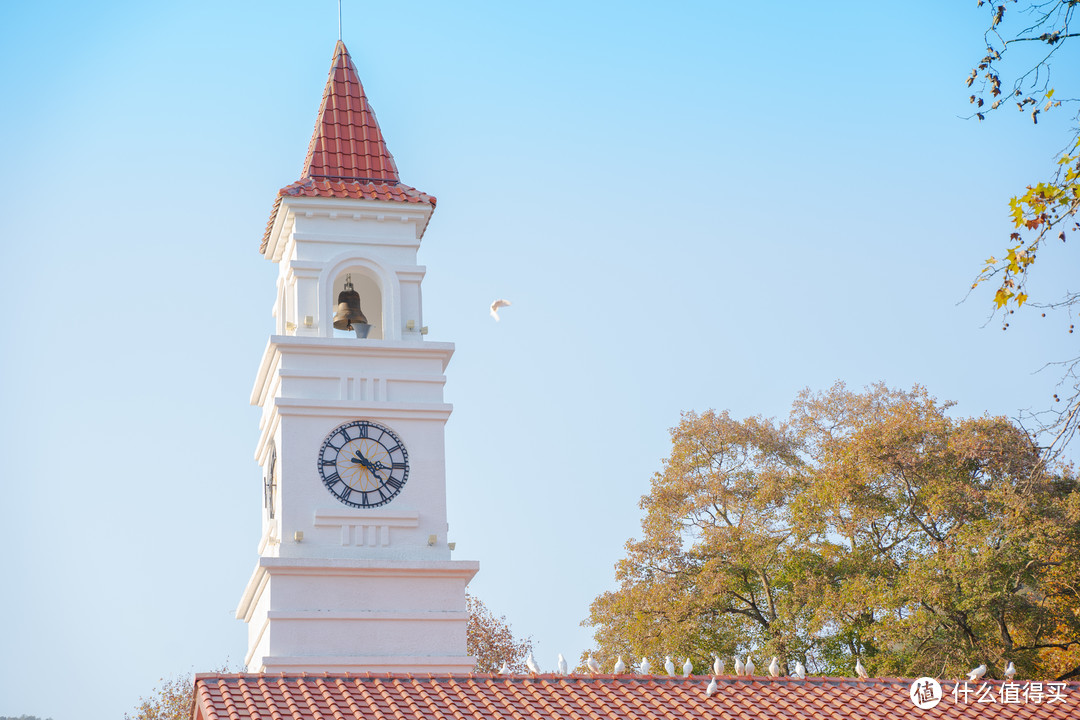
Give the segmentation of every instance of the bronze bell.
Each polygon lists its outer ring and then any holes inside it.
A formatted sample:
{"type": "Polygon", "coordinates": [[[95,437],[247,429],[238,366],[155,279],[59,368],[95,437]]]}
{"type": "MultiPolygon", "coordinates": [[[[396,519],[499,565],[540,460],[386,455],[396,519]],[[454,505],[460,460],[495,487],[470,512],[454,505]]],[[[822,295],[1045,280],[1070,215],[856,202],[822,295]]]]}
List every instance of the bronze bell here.
{"type": "Polygon", "coordinates": [[[337,309],[334,318],[333,327],[342,330],[354,330],[353,323],[360,325],[368,325],[367,320],[362,312],[359,294],[355,291],[351,282],[351,275],[347,275],[343,291],[339,293],[337,309]]]}

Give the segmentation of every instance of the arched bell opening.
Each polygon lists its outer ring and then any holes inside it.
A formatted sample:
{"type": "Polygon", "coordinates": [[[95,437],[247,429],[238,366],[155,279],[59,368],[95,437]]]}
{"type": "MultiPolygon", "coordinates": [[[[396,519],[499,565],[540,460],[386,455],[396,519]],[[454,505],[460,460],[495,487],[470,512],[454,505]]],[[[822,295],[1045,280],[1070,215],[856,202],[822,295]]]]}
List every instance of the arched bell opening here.
{"type": "Polygon", "coordinates": [[[368,270],[360,267],[347,267],[336,275],[333,285],[333,301],[331,305],[333,337],[375,339],[384,339],[384,331],[382,291],[375,278],[370,275],[368,270]]]}

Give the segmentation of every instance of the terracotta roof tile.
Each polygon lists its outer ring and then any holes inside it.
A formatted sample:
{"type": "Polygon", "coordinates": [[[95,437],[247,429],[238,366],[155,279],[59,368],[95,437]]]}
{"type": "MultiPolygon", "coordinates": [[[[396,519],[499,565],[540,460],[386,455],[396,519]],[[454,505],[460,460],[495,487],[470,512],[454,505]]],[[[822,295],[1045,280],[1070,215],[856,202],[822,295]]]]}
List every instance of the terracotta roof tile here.
{"type": "Polygon", "coordinates": [[[283,196],[295,196],[360,199],[436,204],[436,198],[401,183],[395,161],[386,144],[374,112],[369,103],[350,56],[344,44],[339,40],[336,46],[313,134],[310,141],[300,180],[279,190],[260,247],[260,252],[265,253],[283,196]]]}
{"type": "Polygon", "coordinates": [[[697,718],[752,720],[768,717],[808,720],[896,720],[915,716],[947,720],[967,720],[992,716],[996,720],[1063,720],[1080,717],[1080,682],[1060,684],[1063,702],[976,703],[974,693],[967,703],[951,697],[954,681],[941,682],[945,696],[936,708],[919,711],[909,699],[910,680],[888,678],[865,680],[826,678],[790,679],[718,677],[719,693],[708,699],[703,692],[709,676],[685,678],[612,676],[418,676],[408,674],[358,675],[324,673],[320,675],[197,675],[195,693],[195,720],[466,720],[541,720],[558,719],[681,720],[697,718]]]}

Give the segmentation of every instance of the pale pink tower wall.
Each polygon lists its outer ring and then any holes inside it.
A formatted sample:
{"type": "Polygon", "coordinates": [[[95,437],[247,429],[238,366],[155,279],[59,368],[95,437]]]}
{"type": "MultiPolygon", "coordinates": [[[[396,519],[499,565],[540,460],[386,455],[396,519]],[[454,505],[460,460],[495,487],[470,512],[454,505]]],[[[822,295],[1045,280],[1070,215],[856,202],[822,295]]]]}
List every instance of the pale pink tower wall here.
{"type": "Polygon", "coordinates": [[[452,560],[447,537],[444,432],[452,407],[443,401],[444,371],[455,349],[451,343],[427,342],[422,317],[421,285],[426,269],[417,263],[417,253],[436,200],[402,183],[344,45],[339,41],[301,179],[280,191],[260,251],[280,267],[274,306],[275,328],[260,363],[251,402],[261,408],[261,432],[256,454],[266,481],[259,558],[236,612],[248,625],[247,670],[254,672],[469,672],[475,663],[466,653],[465,587],[478,570],[477,562],[452,560]],[[337,297],[348,274],[373,331],[364,340],[332,328],[337,297]],[[380,449],[367,438],[355,439],[361,433],[384,439],[380,449]],[[332,478],[339,472],[357,487],[332,478]],[[387,463],[374,466],[377,451],[387,463]]]}

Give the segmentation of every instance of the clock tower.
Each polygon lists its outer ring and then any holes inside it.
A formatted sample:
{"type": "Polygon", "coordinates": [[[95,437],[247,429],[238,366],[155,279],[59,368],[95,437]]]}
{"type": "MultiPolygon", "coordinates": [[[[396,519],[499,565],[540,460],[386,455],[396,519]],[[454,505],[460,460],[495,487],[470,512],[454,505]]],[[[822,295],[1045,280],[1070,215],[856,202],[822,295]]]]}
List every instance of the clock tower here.
{"type": "Polygon", "coordinates": [[[300,180],[280,190],[259,250],[279,267],[272,313],[275,327],[262,357],[250,401],[262,410],[256,458],[263,470],[262,534],[255,568],[236,612],[248,625],[247,669],[252,672],[470,672],[475,662],[466,653],[465,591],[479,564],[451,560],[446,509],[444,429],[452,409],[443,399],[444,371],[455,349],[451,343],[427,341],[422,312],[421,284],[426,271],[416,256],[437,200],[402,183],[345,45],[338,42],[300,180]]]}

